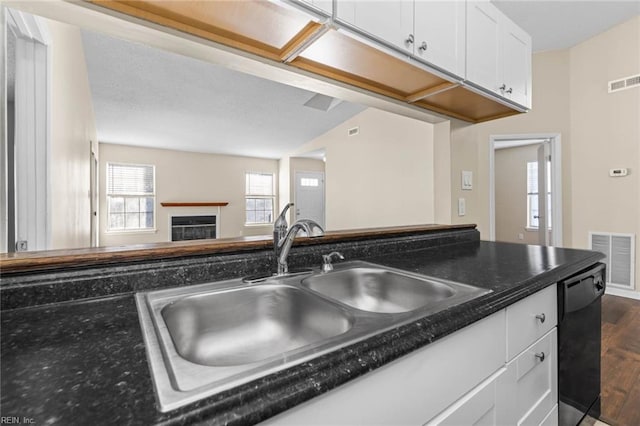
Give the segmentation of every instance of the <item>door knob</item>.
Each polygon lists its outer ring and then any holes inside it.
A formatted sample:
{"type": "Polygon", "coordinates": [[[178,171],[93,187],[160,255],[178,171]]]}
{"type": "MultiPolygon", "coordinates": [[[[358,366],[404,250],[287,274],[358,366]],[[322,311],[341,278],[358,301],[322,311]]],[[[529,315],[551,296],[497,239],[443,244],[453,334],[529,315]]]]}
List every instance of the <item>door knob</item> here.
{"type": "Polygon", "coordinates": [[[506,89],[506,93],[511,94],[513,91],[514,90],[510,87],[507,91],[506,89]]]}
{"type": "Polygon", "coordinates": [[[422,52],[426,52],[426,51],[428,47],[427,43],[424,40],[419,47],[418,49],[424,51],[422,52]]]}
{"type": "Polygon", "coordinates": [[[408,45],[413,44],[414,42],[414,35],[410,33],[407,39],[405,39],[405,44],[408,45]]]}
{"type": "Polygon", "coordinates": [[[544,313],[542,313],[535,316],[535,318],[539,320],[542,323],[544,323],[546,319],[546,317],[544,313]]]}
{"type": "Polygon", "coordinates": [[[545,359],[545,353],[543,352],[539,352],[541,353],[535,353],[535,357],[539,359],[542,363],[545,359]]]}

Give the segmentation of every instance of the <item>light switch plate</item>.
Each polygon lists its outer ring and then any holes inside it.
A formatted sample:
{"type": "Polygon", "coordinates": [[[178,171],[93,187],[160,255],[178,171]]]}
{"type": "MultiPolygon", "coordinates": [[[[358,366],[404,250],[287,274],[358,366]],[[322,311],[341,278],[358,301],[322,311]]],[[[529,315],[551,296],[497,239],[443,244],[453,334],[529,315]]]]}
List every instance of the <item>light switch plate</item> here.
{"type": "Polygon", "coordinates": [[[462,185],[462,190],[472,190],[473,186],[473,177],[472,171],[462,171],[462,175],[461,179],[462,185]]]}
{"type": "Polygon", "coordinates": [[[464,216],[466,213],[466,203],[465,198],[459,198],[458,201],[458,216],[464,216]]]}

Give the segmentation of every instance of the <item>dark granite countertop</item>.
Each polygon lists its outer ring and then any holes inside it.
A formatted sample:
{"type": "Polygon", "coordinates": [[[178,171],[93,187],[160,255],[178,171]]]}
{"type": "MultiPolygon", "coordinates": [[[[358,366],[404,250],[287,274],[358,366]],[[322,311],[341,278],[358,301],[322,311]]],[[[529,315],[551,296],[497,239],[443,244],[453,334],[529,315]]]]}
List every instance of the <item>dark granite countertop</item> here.
{"type": "Polygon", "coordinates": [[[133,295],[67,302],[1,312],[1,415],[31,418],[36,425],[61,424],[68,425],[109,424],[254,424],[318,395],[472,323],[563,278],[588,267],[602,258],[600,254],[588,251],[488,242],[472,242],[390,255],[361,259],[410,271],[466,283],[493,290],[485,296],[402,326],[326,355],[167,413],[158,412],[133,295]]]}

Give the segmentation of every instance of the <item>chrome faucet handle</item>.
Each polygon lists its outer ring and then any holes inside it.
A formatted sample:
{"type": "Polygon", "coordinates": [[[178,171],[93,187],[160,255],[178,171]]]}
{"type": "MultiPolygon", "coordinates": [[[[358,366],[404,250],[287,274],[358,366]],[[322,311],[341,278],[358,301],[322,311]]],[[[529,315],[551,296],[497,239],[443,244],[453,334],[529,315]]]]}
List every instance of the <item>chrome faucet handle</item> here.
{"type": "Polygon", "coordinates": [[[332,258],[335,257],[341,260],[345,259],[343,255],[339,252],[332,252],[330,253],[322,256],[323,260],[322,271],[322,273],[326,273],[332,271],[333,269],[332,258]]]}
{"type": "Polygon", "coordinates": [[[288,226],[286,218],[286,213],[289,209],[289,208],[294,206],[294,203],[289,203],[284,206],[284,207],[277,219],[275,220],[274,225],[274,230],[281,230],[281,228],[285,234],[288,227],[288,226]]]}
{"type": "Polygon", "coordinates": [[[318,223],[310,219],[302,219],[295,222],[289,229],[285,235],[276,246],[276,250],[279,250],[279,254],[276,254],[278,261],[278,268],[277,275],[283,275],[288,273],[288,268],[287,259],[294,240],[301,229],[310,237],[320,237],[324,235],[324,230],[318,223]]]}
{"type": "Polygon", "coordinates": [[[273,231],[273,240],[274,254],[277,258],[279,254],[279,245],[282,241],[287,233],[288,225],[286,218],[286,212],[295,204],[291,203],[287,203],[284,207],[282,211],[278,217],[274,222],[273,231]]]}

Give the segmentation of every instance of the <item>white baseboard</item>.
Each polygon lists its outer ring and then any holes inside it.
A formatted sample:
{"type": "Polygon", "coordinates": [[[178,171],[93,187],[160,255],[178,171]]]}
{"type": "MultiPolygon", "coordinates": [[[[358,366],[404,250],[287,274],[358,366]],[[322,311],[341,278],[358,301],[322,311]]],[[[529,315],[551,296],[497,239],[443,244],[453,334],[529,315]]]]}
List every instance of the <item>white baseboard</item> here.
{"type": "Polygon", "coordinates": [[[607,286],[605,293],[606,294],[616,296],[624,297],[632,299],[640,300],[640,292],[636,291],[617,288],[611,286],[607,286]]]}

